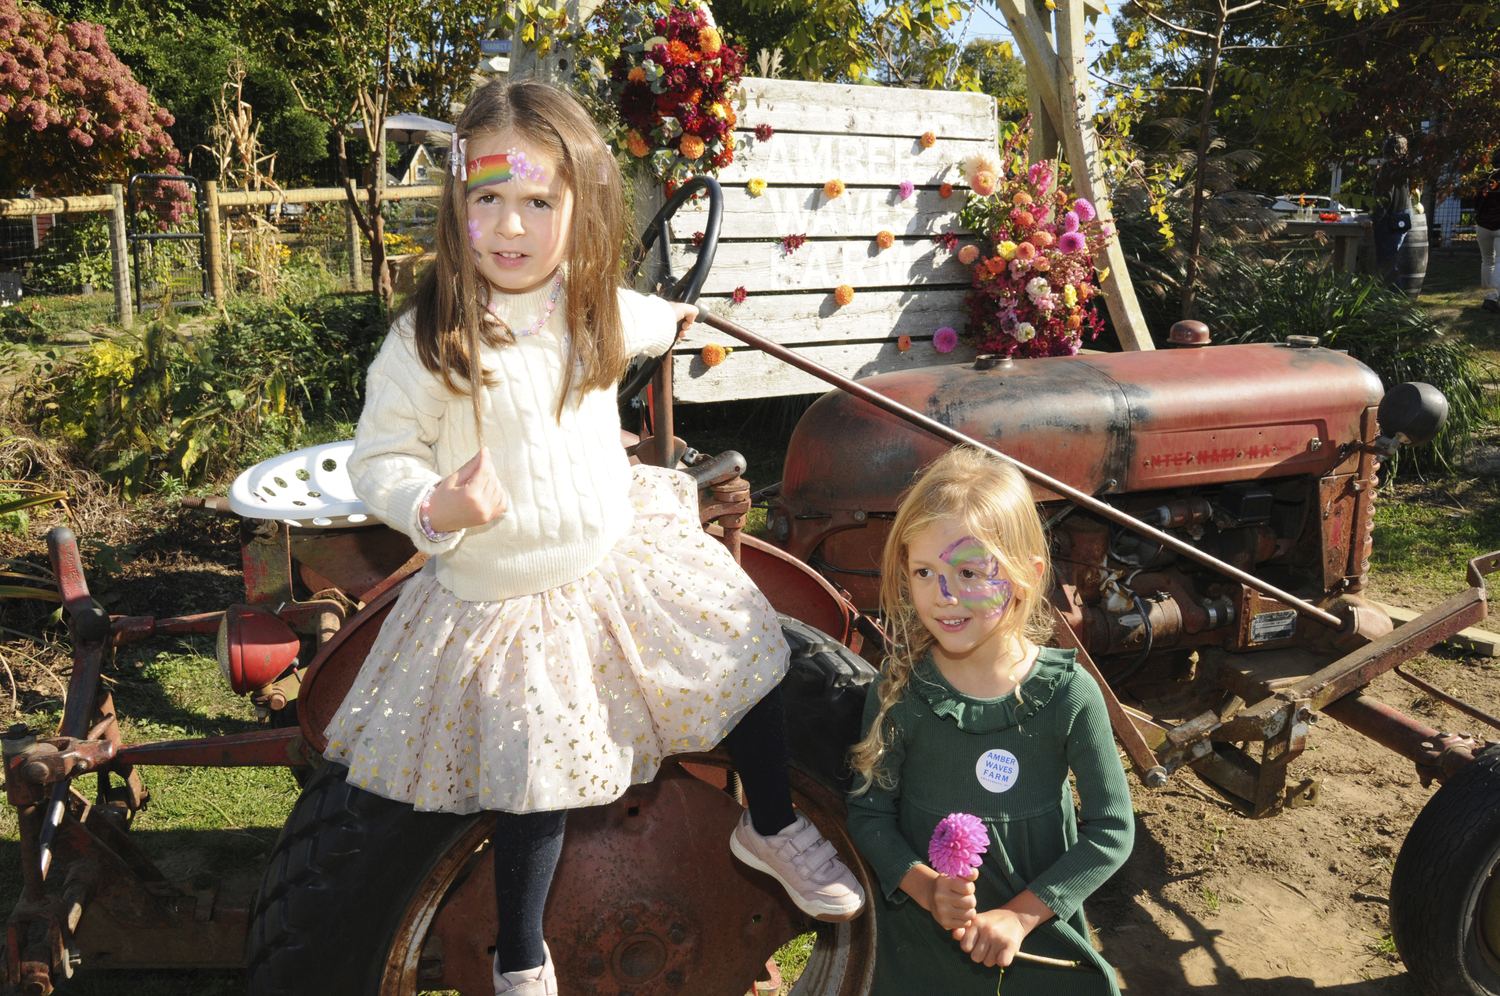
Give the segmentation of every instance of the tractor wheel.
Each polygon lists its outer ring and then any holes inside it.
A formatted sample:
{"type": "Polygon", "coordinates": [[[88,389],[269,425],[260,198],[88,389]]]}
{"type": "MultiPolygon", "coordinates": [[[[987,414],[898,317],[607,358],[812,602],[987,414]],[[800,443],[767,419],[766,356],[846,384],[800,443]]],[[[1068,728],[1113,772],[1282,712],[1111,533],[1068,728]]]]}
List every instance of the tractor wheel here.
{"type": "Polygon", "coordinates": [[[1500,860],[1500,750],[1486,750],[1435,793],[1415,820],[1398,856],[1390,887],[1391,926],[1397,948],[1417,988],[1426,996],[1500,996],[1500,860]]]}
{"type": "MultiPolygon", "coordinates": [[[[743,996],[780,944],[816,928],[817,941],[798,991],[809,996],[863,996],[873,972],[875,928],[872,912],[844,925],[812,924],[773,881],[732,861],[726,842],[741,808],[724,789],[728,757],[716,752],[668,759],[652,784],[634,786],[613,804],[570,812],[564,849],[545,912],[548,939],[565,993],[615,996],[624,986],[635,996],[743,996]]],[[[490,996],[495,910],[488,839],[494,821],[485,815],[426,814],[347,785],[345,767],[325,763],[309,781],[282,830],[253,907],[247,951],[250,996],[411,996],[429,990],[490,996]]],[[[793,655],[786,691],[794,764],[791,773],[795,802],[838,848],[871,896],[878,887],[847,838],[837,759],[858,730],[859,709],[871,671],[864,661],[816,629],[782,618],[793,655]],[[808,726],[840,745],[820,744],[808,726]]]]}

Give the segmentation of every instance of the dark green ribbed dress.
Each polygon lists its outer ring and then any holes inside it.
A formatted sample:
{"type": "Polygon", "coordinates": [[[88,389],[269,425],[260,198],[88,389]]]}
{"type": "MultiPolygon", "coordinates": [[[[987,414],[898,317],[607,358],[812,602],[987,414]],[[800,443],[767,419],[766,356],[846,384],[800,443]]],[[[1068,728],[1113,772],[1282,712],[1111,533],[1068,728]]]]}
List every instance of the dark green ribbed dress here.
{"type": "MultiPolygon", "coordinates": [[[[898,779],[893,791],[874,785],[865,795],[850,798],[848,824],[854,840],[880,881],[882,895],[875,898],[878,941],[873,996],[941,993],[945,996],[994,996],[1001,970],[976,964],[932,917],[898,887],[907,870],[927,860],[928,843],[938,822],[950,813],[965,812],[985,820],[992,836],[976,886],[979,911],[994,909],[1028,888],[1058,915],[1030,933],[1021,948],[1028,953],[1085,962],[1099,971],[1054,968],[1016,960],[1005,973],[1000,996],[1119,996],[1114,971],[1091,947],[1081,903],[1123,863],[1132,848],[1134,820],[1128,786],[1116,750],[1103,696],[1090,674],[1076,666],[1073,652],[1044,648],[1019,692],[995,700],[976,699],[954,690],[928,657],[919,664],[903,696],[886,717],[892,740],[886,763],[898,779]],[[1076,819],[1068,779],[1069,768],[1075,773],[1081,810],[1076,819]]],[[[878,709],[879,695],[870,691],[864,721],[866,732],[878,709]]]]}

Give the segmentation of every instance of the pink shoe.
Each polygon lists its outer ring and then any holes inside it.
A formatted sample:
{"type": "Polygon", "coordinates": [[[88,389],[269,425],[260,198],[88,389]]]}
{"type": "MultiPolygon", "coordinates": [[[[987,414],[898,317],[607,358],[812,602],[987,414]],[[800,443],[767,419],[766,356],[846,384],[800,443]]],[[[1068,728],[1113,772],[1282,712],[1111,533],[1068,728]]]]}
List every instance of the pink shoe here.
{"type": "Polygon", "coordinates": [[[558,996],[558,989],[553,962],[544,941],[544,962],[541,967],[524,971],[500,973],[497,959],[492,969],[493,982],[496,996],[558,996]]]}
{"type": "Polygon", "coordinates": [[[748,810],[743,813],[731,837],[730,848],[735,857],[748,866],[771,876],[781,883],[799,909],[819,920],[827,922],[845,922],[857,916],[863,907],[866,898],[857,879],[838,857],[834,846],[823,837],[818,829],[798,812],[792,825],[767,838],[755,831],[748,810]]]}

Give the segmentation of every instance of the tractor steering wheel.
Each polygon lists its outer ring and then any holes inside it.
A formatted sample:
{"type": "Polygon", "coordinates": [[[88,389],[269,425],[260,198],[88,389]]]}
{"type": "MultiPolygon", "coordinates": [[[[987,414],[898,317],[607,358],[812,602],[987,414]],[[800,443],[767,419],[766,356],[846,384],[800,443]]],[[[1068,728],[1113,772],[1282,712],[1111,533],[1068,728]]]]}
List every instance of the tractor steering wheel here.
{"type": "MultiPolygon", "coordinates": [[[[655,243],[660,252],[663,276],[661,293],[667,300],[695,304],[714,261],[722,221],[723,195],[716,179],[698,175],[683,183],[667,200],[642,234],[639,250],[626,274],[633,279],[655,243]],[[700,191],[705,192],[709,202],[709,210],[697,259],[682,277],[674,278],[671,268],[669,221],[686,201],[700,191]]],[[[619,389],[617,401],[623,405],[641,391],[671,354],[671,346],[664,353],[640,364],[619,389]]]]}

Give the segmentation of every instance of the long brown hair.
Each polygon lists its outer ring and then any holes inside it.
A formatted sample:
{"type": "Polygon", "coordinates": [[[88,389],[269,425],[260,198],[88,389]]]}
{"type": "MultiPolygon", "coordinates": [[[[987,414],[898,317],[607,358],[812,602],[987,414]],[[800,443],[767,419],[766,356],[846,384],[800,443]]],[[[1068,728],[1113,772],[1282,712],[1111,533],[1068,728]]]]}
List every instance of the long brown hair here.
{"type": "Polygon", "coordinates": [[[1013,463],[971,447],[960,445],[931,463],[902,498],[884,548],[881,569],[880,603],[894,650],[885,661],[880,689],[880,708],[865,738],[850,750],[851,767],[862,779],[855,794],[863,793],[876,781],[888,789],[895,784],[895,774],[880,768],[889,742],[885,722],[888,711],[902,698],[916,666],[935,639],[921,622],[913,604],[908,559],[911,542],[934,522],[957,517],[999,563],[1000,575],[1013,583],[1013,601],[1001,620],[1001,640],[1019,637],[1036,644],[1045,643],[1052,633],[1052,617],[1047,597],[1052,585],[1048,545],[1030,487],[1013,463]],[[1039,576],[1034,565],[1038,558],[1045,565],[1039,576]]]}
{"type": "MultiPolygon", "coordinates": [[[[618,295],[621,279],[620,247],[624,244],[626,225],[622,178],[617,164],[585,109],[567,92],[542,82],[493,80],[476,89],[455,126],[458,139],[466,141],[512,131],[559,161],[562,178],[573,193],[572,223],[562,265],[566,276],[566,320],[570,333],[570,355],[564,358],[564,377],[556,413],[559,421],[573,387],[584,391],[614,388],[628,366],[618,295]]],[[[512,329],[485,320],[491,291],[473,260],[467,224],[467,184],[448,171],[436,225],[435,260],[416,287],[412,307],[417,354],[424,366],[441,377],[447,389],[471,394],[477,430],[481,422],[480,390],[494,383],[489,372],[476,368],[481,346],[512,345],[517,340],[512,329]]]]}

